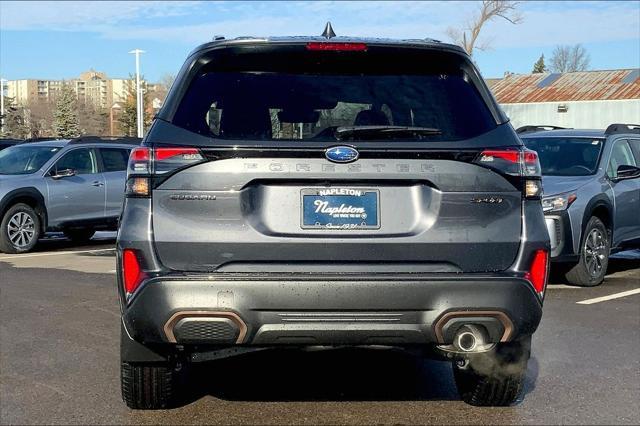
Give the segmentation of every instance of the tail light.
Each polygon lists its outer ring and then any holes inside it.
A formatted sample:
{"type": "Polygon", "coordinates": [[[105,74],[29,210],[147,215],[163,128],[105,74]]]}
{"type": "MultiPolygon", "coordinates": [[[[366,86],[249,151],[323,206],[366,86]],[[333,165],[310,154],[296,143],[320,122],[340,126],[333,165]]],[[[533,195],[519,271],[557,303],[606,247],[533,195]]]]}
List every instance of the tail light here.
{"type": "Polygon", "coordinates": [[[484,150],[478,157],[474,163],[494,169],[502,173],[512,176],[520,176],[526,178],[524,186],[524,190],[526,198],[540,198],[542,194],[541,175],[541,168],[537,153],[534,151],[526,149],[505,149],[501,150],[484,150]]]}
{"type": "Polygon", "coordinates": [[[146,147],[140,147],[133,149],[130,155],[127,171],[126,195],[130,197],[146,197],[150,196],[151,186],[151,177],[165,175],[178,169],[204,161],[204,157],[198,149],[193,147],[158,147],[154,148],[146,147]]]}
{"type": "Polygon", "coordinates": [[[548,251],[542,250],[537,250],[534,255],[529,271],[525,275],[525,279],[531,282],[534,289],[540,298],[541,299],[543,298],[548,278],[549,267],[549,255],[548,251]]]}
{"type": "Polygon", "coordinates": [[[146,277],[145,273],[142,269],[137,255],[134,249],[125,249],[122,253],[122,275],[125,293],[128,296],[134,293],[135,291],[146,277]]]}

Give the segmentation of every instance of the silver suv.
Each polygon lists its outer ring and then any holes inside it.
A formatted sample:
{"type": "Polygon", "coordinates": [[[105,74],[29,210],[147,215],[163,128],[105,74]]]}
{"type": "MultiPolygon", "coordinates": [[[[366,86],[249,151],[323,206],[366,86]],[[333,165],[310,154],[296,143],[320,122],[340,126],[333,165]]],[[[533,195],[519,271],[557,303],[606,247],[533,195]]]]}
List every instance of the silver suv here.
{"type": "Polygon", "coordinates": [[[640,137],[640,125],[612,124],[605,130],[563,129],[550,126],[526,126],[518,130],[525,145],[538,153],[542,167],[544,196],[542,201],[546,221],[551,240],[551,256],[555,268],[564,273],[568,283],[581,286],[594,286],[602,283],[607,269],[609,254],[621,250],[640,247],[640,137]]]}
{"type": "Polygon", "coordinates": [[[0,151],[0,251],[7,253],[23,253],[32,250],[41,236],[48,231],[63,231],[67,237],[75,241],[88,241],[97,230],[115,230],[122,206],[128,156],[130,152],[141,141],[137,139],[83,137],[70,140],[50,140],[22,143],[0,151]]]}

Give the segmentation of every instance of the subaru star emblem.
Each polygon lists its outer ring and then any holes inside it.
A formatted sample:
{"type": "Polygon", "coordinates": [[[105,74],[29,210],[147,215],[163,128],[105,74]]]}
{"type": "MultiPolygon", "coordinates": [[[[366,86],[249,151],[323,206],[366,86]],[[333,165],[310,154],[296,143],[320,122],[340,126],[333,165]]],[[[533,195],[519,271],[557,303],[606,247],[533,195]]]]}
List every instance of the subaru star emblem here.
{"type": "Polygon", "coordinates": [[[340,163],[347,163],[355,161],[358,159],[359,155],[358,151],[354,148],[347,146],[337,146],[329,148],[325,151],[325,157],[329,160],[333,162],[340,163]]]}

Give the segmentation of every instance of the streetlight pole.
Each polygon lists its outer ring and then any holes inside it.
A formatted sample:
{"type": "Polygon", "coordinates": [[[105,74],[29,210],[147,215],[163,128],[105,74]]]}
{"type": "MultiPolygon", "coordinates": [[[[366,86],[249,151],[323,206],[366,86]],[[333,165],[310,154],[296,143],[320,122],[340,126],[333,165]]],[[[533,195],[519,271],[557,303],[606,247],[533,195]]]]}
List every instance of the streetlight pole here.
{"type": "Polygon", "coordinates": [[[136,70],[136,100],[137,122],[137,135],[139,138],[143,138],[144,129],[143,116],[144,118],[143,104],[143,100],[141,88],[140,83],[140,59],[139,61],[140,54],[145,53],[144,50],[136,49],[127,53],[135,54],[136,70]]]}

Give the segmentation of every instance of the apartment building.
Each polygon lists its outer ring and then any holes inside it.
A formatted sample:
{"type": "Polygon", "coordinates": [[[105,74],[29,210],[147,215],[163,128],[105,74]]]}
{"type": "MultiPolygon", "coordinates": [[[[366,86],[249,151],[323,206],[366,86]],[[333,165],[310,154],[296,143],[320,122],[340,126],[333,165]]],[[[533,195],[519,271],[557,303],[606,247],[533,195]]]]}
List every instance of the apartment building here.
{"type": "Polygon", "coordinates": [[[92,105],[98,108],[111,108],[115,102],[122,102],[126,99],[130,82],[130,79],[109,79],[105,73],[93,70],[89,70],[80,74],[78,78],[65,81],[59,80],[40,80],[34,79],[12,80],[7,81],[7,91],[6,96],[11,99],[14,104],[24,106],[50,101],[54,102],[58,92],[64,83],[70,84],[76,93],[79,101],[92,105]]]}

